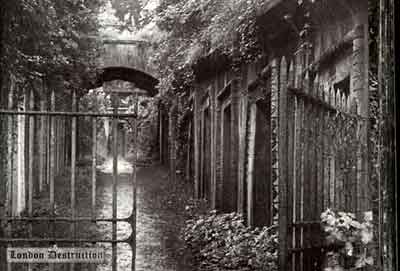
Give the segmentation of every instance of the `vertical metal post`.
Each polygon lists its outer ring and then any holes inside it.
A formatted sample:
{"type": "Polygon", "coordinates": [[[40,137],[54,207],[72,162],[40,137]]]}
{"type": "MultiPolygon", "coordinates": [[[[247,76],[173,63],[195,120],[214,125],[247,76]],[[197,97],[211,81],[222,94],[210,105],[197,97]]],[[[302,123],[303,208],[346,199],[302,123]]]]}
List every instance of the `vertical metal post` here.
{"type": "MultiPolygon", "coordinates": [[[[28,166],[28,216],[32,218],[33,212],[32,214],[33,208],[32,210],[33,190],[33,170],[34,164],[33,166],[34,152],[34,116],[30,115],[32,116],[29,116],[29,135],[28,166]]],[[[29,97],[29,106],[30,110],[34,110],[34,97],[33,90],[30,90],[29,97]]],[[[29,225],[29,237],[32,238],[32,222],[30,222],[29,225]]],[[[28,270],[32,270],[32,266],[30,263],[28,266],[28,270]]]]}
{"type": "MultiPolygon", "coordinates": [[[[117,97],[113,95],[113,112],[114,114],[112,122],[113,140],[113,172],[112,195],[112,214],[113,218],[112,227],[112,240],[116,240],[117,238],[117,194],[118,172],[118,132],[117,128],[118,120],[117,116],[118,110],[117,97]]],[[[117,270],[117,245],[114,241],[112,244],[112,270],[115,271],[117,270]]]]}
{"type": "MultiPolygon", "coordinates": [[[[27,144],[25,135],[26,129],[26,117],[22,114],[16,117],[16,122],[15,149],[13,153],[15,156],[15,167],[14,167],[16,179],[13,183],[13,202],[13,215],[18,216],[26,206],[26,202],[25,198],[26,194],[25,188],[26,188],[26,173],[25,161],[27,157],[26,148],[27,144]]],[[[21,101],[16,102],[17,107],[17,111],[23,111],[27,108],[26,104],[27,98],[25,94],[24,94],[21,101]]],[[[21,92],[23,87],[20,87],[21,92]]]]}
{"type": "Polygon", "coordinates": [[[67,118],[64,118],[62,123],[63,131],[63,143],[62,148],[63,150],[61,160],[62,158],[63,171],[65,171],[66,165],[66,161],[65,157],[67,152],[66,141],[67,143],[67,131],[66,126],[67,122],[67,118]]]}
{"type": "Polygon", "coordinates": [[[54,120],[54,143],[54,154],[55,152],[54,161],[54,176],[58,176],[59,170],[59,159],[58,161],[59,153],[59,132],[58,117],[55,117],[54,120]]]}
{"type": "MultiPolygon", "coordinates": [[[[43,188],[44,181],[45,167],[45,128],[46,118],[43,114],[43,116],[40,116],[40,121],[39,142],[39,192],[42,192],[43,188]]],[[[40,110],[43,111],[45,110],[45,101],[42,99],[40,102],[40,110]]]]}
{"type": "Polygon", "coordinates": [[[62,174],[62,142],[63,138],[62,129],[62,122],[64,118],[65,117],[60,117],[58,123],[58,158],[58,173],[61,174],[62,174]]]}
{"type": "Polygon", "coordinates": [[[135,105],[134,106],[136,114],[135,115],[133,123],[134,156],[133,165],[133,174],[132,178],[133,180],[132,185],[133,193],[133,197],[132,216],[133,220],[131,225],[132,229],[132,235],[133,241],[131,245],[132,251],[132,260],[131,267],[132,271],[135,271],[136,253],[136,228],[137,206],[137,170],[138,148],[138,129],[137,124],[138,108],[138,100],[137,93],[135,93],[134,101],[135,105]]]}
{"type": "Polygon", "coordinates": [[[91,214],[93,219],[95,219],[96,213],[95,215],[96,201],[96,167],[97,161],[96,157],[97,153],[97,119],[94,117],[92,120],[92,203],[91,214]]]}
{"type": "Polygon", "coordinates": [[[62,123],[63,117],[60,117],[58,121],[58,126],[57,124],[58,129],[58,133],[57,138],[58,144],[57,142],[58,148],[57,160],[58,168],[58,174],[61,174],[62,169],[61,164],[62,158],[61,160],[62,154],[62,123]]]}
{"type": "MultiPolygon", "coordinates": [[[[95,220],[96,216],[96,211],[95,213],[96,207],[96,189],[97,185],[96,180],[96,172],[97,156],[96,158],[97,152],[97,118],[93,116],[92,121],[92,186],[91,211],[91,215],[94,222],[92,223],[96,224],[95,220]]],[[[91,271],[95,271],[97,266],[93,264],[89,266],[91,271]]]]}
{"type": "MultiPolygon", "coordinates": [[[[46,190],[49,189],[50,177],[50,152],[51,154],[50,145],[50,141],[51,135],[50,131],[51,123],[51,116],[46,116],[46,190]]],[[[48,105],[47,108],[48,109],[49,109],[48,105]]],[[[48,97],[47,98],[48,100],[48,97]]]]}
{"type": "Polygon", "coordinates": [[[59,126],[60,126],[60,130],[59,137],[60,135],[59,152],[59,160],[60,174],[62,174],[64,170],[63,160],[64,154],[63,144],[64,142],[64,129],[63,127],[65,118],[61,116],[59,126]]]}
{"type": "MultiPolygon", "coordinates": [[[[74,219],[76,215],[76,209],[75,211],[76,205],[75,191],[76,175],[76,139],[77,117],[73,115],[72,119],[71,136],[71,215],[72,219],[74,219]]],[[[76,91],[74,90],[72,94],[72,111],[76,111],[77,107],[76,91]]],[[[76,234],[75,224],[73,221],[71,224],[71,229],[72,238],[75,238],[76,234]]],[[[73,263],[70,266],[70,270],[73,271],[75,267],[73,263]]]]}
{"type": "MultiPolygon", "coordinates": [[[[13,206],[13,202],[12,200],[14,191],[13,190],[13,184],[14,180],[13,175],[13,147],[14,141],[13,134],[14,120],[11,114],[8,118],[8,155],[9,153],[8,162],[8,169],[10,176],[7,186],[7,199],[6,204],[8,214],[6,215],[11,216],[12,214],[13,206]]],[[[8,109],[12,111],[14,100],[13,102],[14,91],[11,85],[8,102],[8,109]]],[[[12,226],[11,222],[8,222],[6,232],[9,239],[12,235],[12,226]]],[[[11,263],[7,263],[7,271],[11,271],[12,267],[11,263]]],[[[7,247],[11,246],[8,243],[7,247]]]]}
{"type": "MultiPolygon", "coordinates": [[[[54,190],[55,168],[55,125],[56,121],[54,116],[50,116],[50,139],[49,137],[50,145],[50,151],[49,155],[50,157],[49,180],[50,190],[50,210],[51,216],[55,217],[55,213],[54,190]]],[[[50,109],[51,111],[55,111],[55,91],[53,90],[51,91],[50,102],[51,104],[50,109]]],[[[52,237],[55,237],[55,226],[53,221],[51,222],[50,223],[50,231],[52,235],[52,237]]],[[[50,270],[50,271],[54,271],[54,264],[49,264],[50,270]]]]}
{"type": "Polygon", "coordinates": [[[67,117],[65,124],[66,129],[65,130],[66,139],[65,142],[65,163],[66,165],[70,165],[70,151],[69,153],[71,143],[69,138],[68,135],[70,132],[71,126],[68,118],[67,117]]]}
{"type": "Polygon", "coordinates": [[[60,158],[61,164],[61,169],[63,173],[65,170],[65,154],[66,150],[65,146],[66,138],[66,130],[65,128],[66,118],[64,117],[61,122],[61,134],[62,138],[61,145],[61,154],[60,158]]]}

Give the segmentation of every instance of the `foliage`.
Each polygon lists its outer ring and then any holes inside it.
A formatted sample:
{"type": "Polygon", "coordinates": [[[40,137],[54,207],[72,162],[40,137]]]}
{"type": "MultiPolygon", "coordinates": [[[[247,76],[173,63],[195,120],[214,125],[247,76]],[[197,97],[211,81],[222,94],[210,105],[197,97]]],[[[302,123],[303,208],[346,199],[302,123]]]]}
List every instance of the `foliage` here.
{"type": "Polygon", "coordinates": [[[379,31],[379,20],[375,19],[379,17],[379,11],[380,7],[378,1],[370,0],[368,2],[369,24],[369,33],[368,37],[369,37],[368,41],[369,41],[370,60],[369,62],[370,76],[375,76],[376,78],[378,71],[378,56],[379,52],[378,43],[379,37],[378,39],[379,31]]]}
{"type": "Polygon", "coordinates": [[[1,34],[1,70],[10,72],[20,81],[31,78],[42,78],[46,80],[56,79],[63,79],[65,86],[69,88],[77,88],[82,82],[82,75],[93,76],[92,72],[96,63],[98,43],[93,37],[97,34],[98,26],[96,16],[96,12],[103,0],[90,1],[86,0],[45,0],[41,1],[18,0],[14,1],[1,1],[1,19],[2,23],[1,34]]]}
{"type": "Polygon", "coordinates": [[[187,221],[194,220],[201,216],[205,216],[210,212],[209,208],[209,204],[207,200],[205,199],[196,199],[190,198],[187,203],[185,207],[185,216],[187,221]]]}
{"type": "Polygon", "coordinates": [[[233,66],[240,62],[253,60],[262,56],[261,43],[257,19],[257,13],[265,1],[261,0],[205,0],[201,1],[161,0],[152,22],[156,24],[158,36],[153,33],[154,54],[149,60],[149,66],[153,66],[158,73],[160,91],[163,105],[167,108],[173,105],[178,105],[174,113],[177,118],[176,133],[178,137],[177,141],[178,167],[182,168],[183,162],[186,157],[184,151],[186,147],[188,135],[187,130],[187,115],[191,110],[188,100],[188,94],[194,90],[195,80],[194,66],[202,58],[215,52],[230,59],[233,66]]]}
{"type": "MultiPolygon", "coordinates": [[[[215,210],[203,215],[196,215],[191,219],[187,220],[183,235],[186,248],[191,252],[198,270],[277,270],[277,236],[275,228],[257,228],[253,229],[245,226],[241,215],[235,213],[225,214],[217,214],[215,210]]],[[[189,206],[188,211],[194,211],[189,206]]]]}
{"type": "Polygon", "coordinates": [[[141,28],[149,22],[151,17],[151,12],[147,8],[147,4],[153,0],[111,0],[112,7],[116,10],[115,14],[123,24],[122,27],[126,29],[132,30],[136,29],[136,30],[141,28]]]}
{"type": "Polygon", "coordinates": [[[157,52],[152,60],[153,64],[157,66],[160,73],[160,88],[165,91],[170,89],[177,90],[181,89],[186,85],[190,86],[194,79],[192,67],[199,59],[217,50],[223,55],[248,61],[261,56],[260,44],[256,13],[265,1],[257,0],[221,0],[189,1],[163,0],[157,10],[155,21],[161,30],[167,33],[164,39],[155,45],[157,52]]]}
{"type": "Polygon", "coordinates": [[[334,245],[341,248],[337,251],[329,251],[327,254],[328,259],[325,271],[338,271],[350,267],[345,265],[350,265],[351,268],[361,268],[369,265],[373,265],[373,259],[367,246],[373,241],[373,235],[372,212],[366,212],[363,221],[358,221],[353,213],[335,212],[327,208],[327,210],[321,214],[321,218],[323,229],[327,235],[326,238],[328,245],[334,245]]]}
{"type": "MultiPolygon", "coordinates": [[[[143,159],[148,159],[152,157],[156,151],[156,147],[158,143],[157,133],[158,135],[157,126],[158,113],[157,108],[157,102],[154,98],[148,97],[138,97],[137,107],[138,113],[138,123],[137,121],[138,129],[138,134],[137,141],[139,154],[141,154],[139,157],[143,159]]],[[[127,130],[132,133],[132,126],[127,130]]],[[[134,147],[133,142],[130,142],[134,147]]],[[[132,106],[134,108],[134,102],[132,106]]]]}
{"type": "MultiPolygon", "coordinates": [[[[129,96],[127,97],[120,97],[119,102],[121,106],[127,107],[126,113],[134,113],[138,112],[137,124],[138,132],[138,137],[137,137],[139,157],[149,158],[157,144],[157,119],[158,115],[157,108],[157,101],[152,97],[141,96],[135,97],[129,96]]],[[[112,99],[110,94],[104,91],[103,87],[90,90],[79,100],[80,111],[87,111],[105,113],[112,107],[112,99]]],[[[91,154],[92,138],[92,119],[81,119],[79,122],[79,127],[80,137],[78,138],[80,147],[79,151],[83,154],[91,154]]],[[[124,127],[130,140],[126,142],[126,148],[127,152],[131,152],[134,148],[133,135],[134,132],[132,119],[126,119],[127,121],[124,127]]],[[[101,131],[103,129],[105,120],[97,120],[97,131],[101,131]]],[[[113,81],[113,83],[118,84],[118,81],[113,81]]]]}

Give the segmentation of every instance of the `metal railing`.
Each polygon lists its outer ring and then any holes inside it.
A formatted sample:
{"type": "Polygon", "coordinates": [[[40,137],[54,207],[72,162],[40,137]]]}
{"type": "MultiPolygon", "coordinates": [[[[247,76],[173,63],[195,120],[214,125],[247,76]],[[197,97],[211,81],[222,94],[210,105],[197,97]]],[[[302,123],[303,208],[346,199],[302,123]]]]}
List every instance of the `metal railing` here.
{"type": "MultiPolygon", "coordinates": [[[[137,125],[135,113],[119,113],[116,99],[113,100],[113,113],[77,112],[78,107],[76,93],[72,94],[72,112],[56,111],[55,100],[55,91],[50,94],[50,111],[35,111],[33,93],[29,94],[29,110],[16,111],[12,92],[10,93],[8,109],[0,109],[0,117],[4,115],[11,132],[16,126],[16,118],[23,117],[27,119],[28,129],[27,157],[23,155],[28,164],[28,169],[26,181],[27,200],[24,215],[20,215],[15,212],[15,202],[14,197],[17,179],[12,177],[15,165],[11,156],[7,166],[11,177],[7,186],[7,198],[5,202],[5,215],[0,218],[1,225],[5,225],[5,237],[0,237],[0,247],[12,247],[16,245],[26,246],[35,245],[49,245],[68,244],[72,246],[101,243],[110,244],[112,249],[112,270],[117,270],[117,244],[122,243],[129,244],[132,250],[132,270],[135,270],[136,234],[136,194],[137,156],[137,125]],[[112,173],[112,210],[111,217],[96,217],[97,161],[97,119],[105,117],[112,118],[113,168],[112,173]],[[119,180],[118,171],[118,124],[119,120],[125,120],[132,126],[134,139],[134,154],[130,179],[132,183],[133,202],[131,216],[124,218],[119,218],[117,214],[117,188],[119,180]],[[77,169],[77,134],[78,118],[90,118],[92,123],[91,136],[91,204],[86,216],[78,216],[77,211],[77,169]],[[55,190],[55,179],[67,165],[70,169],[70,215],[56,215],[55,190]],[[39,186],[40,192],[44,183],[48,182],[49,194],[49,215],[39,216],[34,215],[33,209],[34,187],[34,164],[35,154],[39,156],[40,163],[38,172],[39,186]],[[77,225],[84,222],[89,222],[95,224],[99,222],[107,222],[112,224],[111,238],[77,238],[77,225]],[[49,222],[49,234],[52,237],[40,238],[33,236],[33,224],[49,222]],[[28,223],[28,237],[14,237],[12,223],[28,223]],[[117,224],[123,222],[131,224],[132,232],[128,238],[117,238],[117,224]],[[69,223],[70,227],[70,235],[62,238],[56,237],[55,230],[57,222],[69,223]],[[35,123],[41,124],[38,131],[39,151],[35,149],[35,123]]],[[[13,265],[8,262],[7,271],[13,271],[13,265]]],[[[50,270],[55,270],[54,264],[49,263],[50,270]]],[[[9,141],[15,140],[14,135],[10,135],[9,141]]],[[[13,146],[8,146],[10,154],[13,150],[13,146]]],[[[74,264],[70,264],[70,270],[74,270],[74,264]]],[[[96,266],[91,265],[91,270],[96,270],[96,266]]],[[[32,264],[29,265],[27,270],[32,270],[32,264]]]]}

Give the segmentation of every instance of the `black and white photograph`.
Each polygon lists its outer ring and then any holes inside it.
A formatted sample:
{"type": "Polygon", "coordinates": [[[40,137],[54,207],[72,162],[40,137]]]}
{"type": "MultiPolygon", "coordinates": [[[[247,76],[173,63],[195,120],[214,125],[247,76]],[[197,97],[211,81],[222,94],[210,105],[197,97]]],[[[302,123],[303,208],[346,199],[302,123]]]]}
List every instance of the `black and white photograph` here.
{"type": "Polygon", "coordinates": [[[398,271],[397,126],[398,117],[395,48],[395,18],[399,13],[396,0],[0,0],[0,271],[398,271]]]}

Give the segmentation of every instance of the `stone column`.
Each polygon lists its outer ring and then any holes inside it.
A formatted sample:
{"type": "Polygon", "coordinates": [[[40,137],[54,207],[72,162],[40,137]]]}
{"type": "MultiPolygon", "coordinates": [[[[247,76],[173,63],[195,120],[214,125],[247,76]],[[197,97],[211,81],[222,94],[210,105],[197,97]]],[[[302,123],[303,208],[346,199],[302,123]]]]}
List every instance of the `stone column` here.
{"type": "MultiPolygon", "coordinates": [[[[247,122],[248,118],[247,114],[248,108],[248,98],[247,87],[242,91],[240,91],[239,98],[240,102],[239,103],[239,128],[238,126],[239,132],[239,146],[238,153],[239,151],[238,179],[239,186],[238,203],[238,211],[243,214],[245,207],[245,198],[246,198],[244,194],[246,189],[245,188],[245,181],[246,147],[246,142],[247,122]]],[[[247,81],[246,84],[247,86],[247,81]]]]}
{"type": "Polygon", "coordinates": [[[216,95],[217,91],[218,91],[216,86],[215,83],[211,85],[210,93],[210,115],[211,141],[210,139],[211,145],[211,158],[210,156],[211,162],[211,183],[210,181],[211,186],[210,190],[211,194],[210,196],[211,200],[211,207],[212,209],[216,209],[217,203],[217,191],[216,174],[217,170],[216,161],[217,158],[216,153],[216,95]]]}
{"type": "Polygon", "coordinates": [[[199,194],[200,172],[200,116],[199,95],[198,91],[196,88],[194,95],[194,149],[194,196],[197,200],[198,199],[200,195],[199,194]]]}
{"type": "Polygon", "coordinates": [[[240,89],[238,79],[233,79],[231,87],[231,149],[231,164],[232,174],[231,172],[232,183],[235,183],[237,188],[236,193],[237,193],[236,198],[237,199],[236,206],[236,211],[241,211],[241,204],[239,201],[240,198],[239,193],[239,177],[238,179],[239,173],[239,107],[240,103],[239,96],[239,91],[240,89]]]}
{"type": "MultiPolygon", "coordinates": [[[[215,104],[215,135],[214,133],[215,139],[215,184],[216,193],[215,196],[216,197],[215,204],[215,209],[222,209],[223,188],[222,190],[223,182],[223,174],[222,161],[223,157],[222,150],[222,115],[221,117],[222,112],[221,108],[222,102],[218,97],[215,104]]],[[[221,90],[223,86],[218,83],[220,75],[216,76],[216,86],[217,92],[221,90]]]]}

